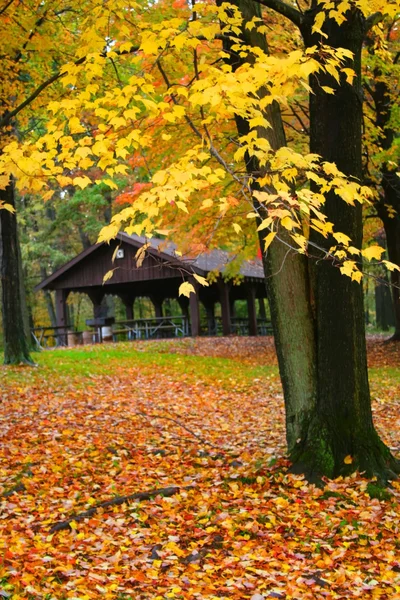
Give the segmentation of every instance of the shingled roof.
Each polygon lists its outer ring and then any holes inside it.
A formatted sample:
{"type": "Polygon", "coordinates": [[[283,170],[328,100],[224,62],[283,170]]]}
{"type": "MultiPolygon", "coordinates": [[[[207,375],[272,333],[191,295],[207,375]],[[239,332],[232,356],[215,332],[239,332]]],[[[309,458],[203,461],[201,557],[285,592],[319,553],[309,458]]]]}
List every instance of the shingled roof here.
{"type": "MultiPolygon", "coordinates": [[[[202,253],[195,257],[182,257],[176,254],[177,245],[175,243],[155,237],[150,238],[134,235],[129,235],[125,233],[120,233],[122,239],[129,239],[142,244],[149,243],[152,248],[170,256],[180,261],[207,272],[216,271],[223,273],[228,264],[232,262],[232,256],[229,252],[217,249],[207,251],[202,253]]],[[[250,261],[244,261],[240,268],[240,274],[247,277],[264,278],[264,273],[262,261],[258,258],[250,261]]]]}
{"type": "MultiPolygon", "coordinates": [[[[232,255],[225,251],[221,250],[211,250],[194,257],[184,257],[176,253],[177,245],[170,241],[154,237],[150,238],[134,235],[129,235],[125,233],[119,233],[117,236],[117,241],[125,243],[137,249],[147,243],[149,246],[146,252],[161,261],[173,268],[185,268],[187,271],[189,267],[199,274],[206,277],[210,271],[215,271],[223,273],[227,267],[232,261],[232,255]]],[[[35,287],[36,291],[43,289],[53,289],[52,284],[59,278],[67,273],[92,254],[106,245],[106,241],[101,243],[93,245],[63,265],[35,287]]],[[[255,259],[255,260],[243,262],[240,267],[240,274],[246,277],[264,280],[264,273],[261,259],[255,259]]]]}

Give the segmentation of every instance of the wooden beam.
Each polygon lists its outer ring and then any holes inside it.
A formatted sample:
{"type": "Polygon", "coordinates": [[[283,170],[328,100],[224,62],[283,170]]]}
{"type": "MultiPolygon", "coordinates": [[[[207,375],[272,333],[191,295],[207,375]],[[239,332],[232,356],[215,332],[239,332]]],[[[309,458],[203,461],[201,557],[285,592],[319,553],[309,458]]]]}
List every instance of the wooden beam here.
{"type": "Polygon", "coordinates": [[[199,299],[197,286],[195,280],[189,279],[195,289],[197,293],[191,293],[189,299],[190,322],[191,324],[191,333],[192,337],[196,337],[200,335],[200,316],[199,299]]]}
{"type": "Polygon", "coordinates": [[[248,313],[249,331],[249,335],[254,336],[258,334],[257,322],[256,305],[255,306],[256,289],[254,285],[249,285],[247,289],[247,303],[248,313]]]}
{"type": "Polygon", "coordinates": [[[230,309],[229,288],[229,284],[222,280],[224,279],[219,279],[218,282],[221,307],[222,327],[224,337],[231,334],[231,318],[230,309]]]}

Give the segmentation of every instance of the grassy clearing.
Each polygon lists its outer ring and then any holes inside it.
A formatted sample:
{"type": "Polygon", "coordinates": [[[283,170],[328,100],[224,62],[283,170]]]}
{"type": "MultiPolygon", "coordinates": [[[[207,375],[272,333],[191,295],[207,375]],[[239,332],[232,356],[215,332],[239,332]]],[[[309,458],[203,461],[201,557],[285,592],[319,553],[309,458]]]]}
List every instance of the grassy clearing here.
{"type": "Polygon", "coordinates": [[[174,374],[180,376],[190,373],[195,374],[197,379],[205,383],[209,382],[223,386],[242,385],[249,385],[255,380],[279,376],[277,366],[261,365],[257,367],[246,364],[238,364],[237,360],[219,357],[182,355],[174,352],[174,346],[167,342],[136,345],[131,343],[108,344],[43,351],[32,355],[38,366],[33,369],[26,367],[3,367],[0,371],[0,378],[24,385],[44,378],[50,381],[50,379],[75,381],[77,385],[95,385],[95,377],[122,373],[125,369],[136,368],[148,376],[157,372],[174,374]]]}

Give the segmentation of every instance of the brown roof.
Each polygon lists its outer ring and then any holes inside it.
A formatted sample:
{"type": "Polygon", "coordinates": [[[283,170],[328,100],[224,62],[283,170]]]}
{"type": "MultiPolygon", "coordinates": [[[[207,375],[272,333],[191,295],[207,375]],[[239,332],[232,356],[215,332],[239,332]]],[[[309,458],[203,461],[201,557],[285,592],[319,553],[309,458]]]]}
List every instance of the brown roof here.
{"type": "MultiPolygon", "coordinates": [[[[216,271],[223,273],[230,262],[232,262],[232,255],[225,251],[221,250],[213,250],[199,255],[193,258],[186,258],[176,254],[176,244],[167,240],[153,237],[153,239],[135,235],[129,235],[125,233],[118,233],[117,239],[138,248],[146,243],[150,244],[146,252],[164,260],[172,267],[189,267],[196,273],[205,277],[209,271],[216,271]]],[[[106,243],[105,242],[93,245],[79,254],[71,260],[63,265],[52,274],[38,284],[35,288],[36,291],[47,288],[55,280],[75,266],[106,243]]],[[[264,279],[264,272],[261,259],[254,259],[256,260],[243,262],[240,268],[240,274],[246,277],[264,279]]]]}

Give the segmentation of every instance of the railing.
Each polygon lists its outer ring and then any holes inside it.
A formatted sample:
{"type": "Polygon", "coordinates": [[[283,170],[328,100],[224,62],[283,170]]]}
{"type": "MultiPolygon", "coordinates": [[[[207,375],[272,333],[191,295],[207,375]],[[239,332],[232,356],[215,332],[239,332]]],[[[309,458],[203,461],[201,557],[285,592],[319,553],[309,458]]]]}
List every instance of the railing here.
{"type": "Polygon", "coordinates": [[[71,345],[72,339],[80,338],[80,334],[72,330],[71,326],[55,326],[57,327],[48,326],[46,327],[37,327],[31,329],[31,334],[37,345],[41,348],[57,347],[71,345]]]}
{"type": "MultiPolygon", "coordinates": [[[[203,323],[201,329],[203,335],[216,336],[223,336],[222,317],[214,317],[213,322],[203,323]]],[[[245,318],[233,317],[231,320],[231,333],[240,336],[246,336],[250,335],[249,321],[245,318]]],[[[270,321],[266,319],[257,319],[257,335],[273,335],[272,325],[270,321]]]]}
{"type": "Polygon", "coordinates": [[[180,316],[163,317],[144,319],[140,319],[121,321],[116,322],[112,328],[113,341],[117,341],[122,337],[128,340],[143,339],[155,339],[173,337],[186,337],[190,335],[188,319],[184,316],[180,316]]]}
{"type": "MultiPolygon", "coordinates": [[[[177,316],[128,320],[115,322],[112,326],[111,331],[113,341],[186,337],[190,335],[190,326],[187,318],[181,314],[177,316]]],[[[80,333],[73,330],[68,326],[53,327],[36,327],[31,330],[33,338],[40,348],[47,348],[65,346],[70,346],[80,343],[97,343],[101,341],[102,336],[96,331],[80,333]]],[[[223,336],[222,317],[215,317],[213,322],[201,322],[201,335],[210,336],[223,336]]],[[[231,318],[231,334],[245,336],[249,335],[249,323],[246,318],[231,318]]],[[[272,323],[266,319],[257,319],[257,327],[258,335],[272,335],[272,323]]]]}

